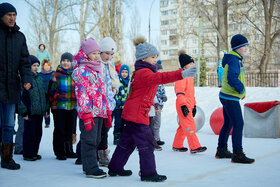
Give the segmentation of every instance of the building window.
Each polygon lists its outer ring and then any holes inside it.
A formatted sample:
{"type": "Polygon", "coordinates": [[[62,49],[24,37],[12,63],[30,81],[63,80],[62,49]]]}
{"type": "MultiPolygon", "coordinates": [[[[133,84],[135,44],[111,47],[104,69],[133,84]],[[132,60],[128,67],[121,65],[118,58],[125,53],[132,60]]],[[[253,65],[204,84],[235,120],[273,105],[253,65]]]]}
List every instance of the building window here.
{"type": "Polygon", "coordinates": [[[170,10],[172,15],[176,15],[177,14],[177,10],[175,9],[171,10],[170,10]]]}
{"type": "Polygon", "coordinates": [[[172,55],[177,55],[177,51],[174,49],[170,50],[169,51],[169,55],[174,56],[172,55]]]}
{"type": "Polygon", "coordinates": [[[161,33],[163,35],[167,35],[167,30],[162,30],[161,33]]]}
{"type": "Polygon", "coordinates": [[[197,50],[195,50],[197,49],[193,50],[193,54],[197,54],[197,50]]]}
{"type": "Polygon", "coordinates": [[[168,11],[161,11],[161,14],[164,16],[168,15],[168,11]]]}
{"type": "Polygon", "coordinates": [[[167,40],[161,40],[161,45],[167,45],[167,40]]]}
{"type": "Polygon", "coordinates": [[[168,55],[168,50],[163,50],[162,53],[163,51],[163,55],[168,55]]]}
{"type": "Polygon", "coordinates": [[[163,20],[162,22],[161,20],[161,25],[168,25],[168,20],[163,20]]]}
{"type": "Polygon", "coordinates": [[[160,7],[167,7],[168,5],[169,0],[161,0],[160,3],[160,7]]]}
{"type": "Polygon", "coordinates": [[[177,29],[172,29],[168,32],[171,34],[175,34],[176,36],[177,32],[177,29]]]}

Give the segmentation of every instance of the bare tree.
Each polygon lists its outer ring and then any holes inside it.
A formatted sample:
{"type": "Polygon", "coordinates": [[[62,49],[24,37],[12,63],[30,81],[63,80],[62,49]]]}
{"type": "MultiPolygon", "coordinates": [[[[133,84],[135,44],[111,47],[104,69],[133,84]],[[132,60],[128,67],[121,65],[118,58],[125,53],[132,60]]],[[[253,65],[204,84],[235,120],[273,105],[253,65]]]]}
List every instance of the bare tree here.
{"type": "Polygon", "coordinates": [[[59,36],[59,32],[67,30],[72,30],[71,25],[72,27],[75,23],[67,21],[67,17],[66,19],[64,15],[63,17],[63,12],[73,5],[70,1],[62,0],[43,0],[37,1],[37,3],[32,2],[29,0],[25,0],[25,2],[29,4],[32,8],[34,12],[37,16],[32,17],[32,21],[33,23],[36,27],[36,32],[38,36],[38,40],[39,39],[45,40],[45,43],[47,43],[50,54],[53,60],[57,59],[58,57],[57,50],[60,37],[59,36]],[[38,17],[41,23],[38,23],[38,17]]]}

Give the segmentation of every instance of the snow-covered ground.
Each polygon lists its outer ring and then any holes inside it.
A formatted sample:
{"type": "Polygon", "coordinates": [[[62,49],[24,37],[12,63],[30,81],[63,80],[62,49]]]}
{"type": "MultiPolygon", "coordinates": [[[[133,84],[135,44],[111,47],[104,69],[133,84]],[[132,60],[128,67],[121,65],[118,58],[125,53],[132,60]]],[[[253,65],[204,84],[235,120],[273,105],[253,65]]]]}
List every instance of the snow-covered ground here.
{"type": "MultiPolygon", "coordinates": [[[[243,137],[243,145],[244,151],[248,157],[256,158],[256,162],[250,165],[236,164],[231,163],[229,159],[215,159],[214,157],[216,150],[218,136],[213,133],[209,124],[209,120],[212,113],[216,108],[221,107],[218,97],[219,88],[214,88],[206,87],[196,88],[196,95],[197,105],[201,107],[205,114],[205,123],[203,127],[197,134],[201,144],[209,149],[202,154],[196,154],[173,152],[171,148],[176,130],[178,126],[176,117],[175,100],[176,100],[173,87],[166,87],[168,100],[163,109],[162,117],[161,138],[166,142],[162,151],[155,152],[158,173],[167,175],[168,179],[162,183],[155,183],[141,182],[138,175],[139,167],[139,160],[137,150],[132,154],[125,168],[133,170],[133,175],[129,177],[108,177],[101,179],[86,178],[82,171],[82,167],[74,164],[75,159],[69,159],[65,161],[58,161],[53,154],[52,143],[53,123],[49,129],[43,129],[43,135],[40,147],[39,154],[42,155],[42,160],[32,162],[24,161],[22,156],[15,155],[14,159],[21,164],[21,169],[16,171],[9,170],[0,168],[0,187],[12,187],[49,186],[58,187],[63,186],[67,187],[78,186],[121,186],[142,186],[184,186],[189,185],[193,187],[209,186],[246,187],[272,187],[280,186],[280,139],[247,138],[243,137]]],[[[249,88],[247,90],[247,96],[241,103],[243,109],[244,103],[253,102],[280,100],[280,88],[249,88]]],[[[115,147],[112,143],[113,138],[111,129],[109,133],[109,146],[113,153],[115,147]]],[[[231,150],[231,137],[228,145],[231,150]]],[[[184,146],[188,146],[186,140],[184,146]]],[[[102,168],[107,172],[108,168],[102,168]]]]}

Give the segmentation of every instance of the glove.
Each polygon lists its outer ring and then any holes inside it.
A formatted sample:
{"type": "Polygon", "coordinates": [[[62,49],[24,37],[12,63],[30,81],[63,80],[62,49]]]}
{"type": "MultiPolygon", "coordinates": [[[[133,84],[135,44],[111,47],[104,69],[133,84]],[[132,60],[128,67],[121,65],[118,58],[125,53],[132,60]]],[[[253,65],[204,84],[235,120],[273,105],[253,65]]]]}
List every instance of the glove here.
{"type": "Polygon", "coordinates": [[[192,67],[188,69],[183,70],[182,73],[182,77],[185,78],[190,77],[194,77],[195,76],[197,72],[197,68],[195,67],[196,66],[192,67]]]}
{"type": "Polygon", "coordinates": [[[163,102],[166,102],[167,101],[167,97],[165,96],[163,96],[162,99],[163,102]]]}
{"type": "Polygon", "coordinates": [[[193,115],[193,117],[195,117],[197,110],[196,109],[196,105],[195,105],[192,111],[193,115]]]}
{"type": "Polygon", "coordinates": [[[104,122],[106,127],[111,127],[112,125],[112,111],[111,110],[107,110],[107,116],[109,117],[105,118],[104,117],[104,122]]]}
{"type": "Polygon", "coordinates": [[[95,125],[94,120],[92,119],[94,119],[92,115],[92,113],[86,113],[88,114],[83,114],[82,118],[86,131],[90,131],[92,129],[92,125],[95,125]]]}
{"type": "Polygon", "coordinates": [[[186,105],[185,105],[181,106],[181,108],[182,112],[185,117],[188,115],[189,111],[186,105]]]}

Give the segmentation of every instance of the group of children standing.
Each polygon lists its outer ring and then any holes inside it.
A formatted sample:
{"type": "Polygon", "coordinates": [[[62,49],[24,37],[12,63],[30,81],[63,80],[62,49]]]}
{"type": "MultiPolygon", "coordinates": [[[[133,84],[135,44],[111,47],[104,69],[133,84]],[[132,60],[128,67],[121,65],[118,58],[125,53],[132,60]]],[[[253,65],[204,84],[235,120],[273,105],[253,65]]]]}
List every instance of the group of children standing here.
{"type": "MultiPolygon", "coordinates": [[[[157,58],[159,54],[158,50],[143,38],[137,38],[134,42],[136,49],[136,61],[134,65],[135,69],[130,79],[130,71],[128,65],[122,65],[118,75],[111,60],[116,50],[115,42],[110,37],[106,37],[98,44],[96,40],[92,38],[83,39],[78,53],[74,56],[69,53],[64,53],[61,57],[60,64],[55,72],[52,72],[50,62],[43,60],[41,76],[37,73],[40,62],[36,57],[30,56],[31,66],[33,77],[33,89],[22,92],[22,101],[19,107],[19,112],[24,119],[23,152],[24,159],[30,161],[42,159],[38,152],[39,146],[42,135],[42,121],[44,115],[46,122],[50,114],[49,105],[53,114],[54,124],[53,147],[57,160],[63,160],[76,157],[72,147],[72,139],[73,129],[76,129],[77,116],[79,117],[80,139],[80,157],[83,171],[87,177],[102,178],[107,175],[99,166],[108,166],[108,174],[112,176],[131,176],[133,171],[123,169],[133,151],[137,148],[140,160],[140,176],[142,181],[151,181],[155,182],[167,180],[166,176],[157,174],[156,168],[154,150],[164,144],[159,135],[160,122],[163,103],[167,101],[163,84],[175,82],[176,108],[179,118],[179,125],[174,139],[173,146],[174,151],[184,152],[188,150],[183,144],[186,136],[191,153],[196,153],[206,151],[206,147],[201,146],[196,135],[196,128],[194,120],[196,113],[196,101],[194,95],[194,86],[193,77],[196,73],[193,59],[183,51],[179,52],[180,69],[172,72],[161,72],[162,67],[157,58]],[[110,161],[109,155],[108,142],[108,132],[112,124],[112,118],[115,119],[114,133],[114,142],[117,146],[110,161]],[[153,105],[155,112],[152,116],[150,110],[153,105]]],[[[232,120],[241,118],[238,98],[245,98],[245,88],[243,84],[242,71],[236,65],[234,74],[231,70],[232,63],[225,63],[225,72],[220,97],[224,110],[225,123],[220,135],[216,158],[232,158],[232,162],[245,163],[251,163],[255,160],[246,157],[242,150],[241,134],[243,125],[239,125],[243,120],[232,120]],[[233,137],[233,154],[227,150],[227,140],[231,127],[234,126],[233,137]],[[232,110],[236,111],[234,118],[228,113],[232,110]],[[226,81],[230,76],[230,80],[226,81]]],[[[235,55],[242,63],[242,55],[246,53],[239,49],[248,45],[247,39],[239,37],[237,42],[233,40],[235,50],[228,55],[235,55]],[[244,40],[239,42],[240,38],[244,40]]],[[[235,57],[224,57],[233,61],[235,57]]]]}

